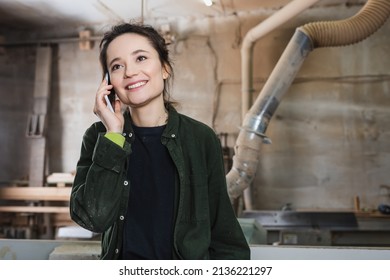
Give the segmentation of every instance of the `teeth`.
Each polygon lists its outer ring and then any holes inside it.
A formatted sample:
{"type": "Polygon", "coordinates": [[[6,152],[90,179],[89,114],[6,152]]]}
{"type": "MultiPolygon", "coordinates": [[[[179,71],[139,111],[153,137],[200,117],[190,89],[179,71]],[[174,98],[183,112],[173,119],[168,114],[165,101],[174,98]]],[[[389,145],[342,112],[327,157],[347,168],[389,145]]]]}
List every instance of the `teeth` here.
{"type": "Polygon", "coordinates": [[[128,86],[127,89],[133,89],[141,86],[147,83],[144,81],[141,82],[139,82],[135,84],[128,86]]]}

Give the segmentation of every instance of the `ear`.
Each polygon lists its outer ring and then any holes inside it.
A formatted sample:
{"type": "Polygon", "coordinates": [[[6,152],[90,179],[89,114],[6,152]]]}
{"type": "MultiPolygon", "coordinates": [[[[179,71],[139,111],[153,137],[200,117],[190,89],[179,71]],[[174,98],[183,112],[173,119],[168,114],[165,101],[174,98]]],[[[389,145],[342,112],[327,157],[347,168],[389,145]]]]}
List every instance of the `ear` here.
{"type": "Polygon", "coordinates": [[[162,76],[164,80],[168,78],[170,75],[169,70],[168,72],[168,67],[165,65],[163,65],[162,72],[162,76]]]}

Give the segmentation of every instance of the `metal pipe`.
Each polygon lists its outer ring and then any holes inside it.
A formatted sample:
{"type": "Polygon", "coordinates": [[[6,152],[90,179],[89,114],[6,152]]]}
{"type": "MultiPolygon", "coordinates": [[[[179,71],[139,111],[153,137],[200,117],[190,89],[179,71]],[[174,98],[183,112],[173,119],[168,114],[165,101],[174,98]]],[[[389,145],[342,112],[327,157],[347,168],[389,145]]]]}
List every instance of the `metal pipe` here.
{"type": "Polygon", "coordinates": [[[248,188],[254,177],[257,169],[261,144],[268,139],[265,134],[267,127],[272,116],[280,102],[281,97],[291,84],[295,76],[308,53],[311,51],[312,45],[303,32],[297,31],[283,53],[280,59],[263,88],[262,91],[249,111],[245,116],[241,130],[236,141],[235,152],[232,169],[227,175],[228,189],[230,198],[236,198],[241,194],[244,189],[248,188]]]}
{"type": "Polygon", "coordinates": [[[291,84],[302,64],[304,60],[314,48],[340,46],[356,43],[368,37],[381,27],[390,15],[390,0],[368,0],[360,12],[351,18],[346,20],[330,22],[324,22],[308,24],[297,29],[255,102],[244,118],[243,124],[237,139],[235,149],[235,154],[233,158],[233,166],[227,175],[228,192],[231,199],[237,198],[251,184],[256,172],[259,159],[259,153],[262,143],[268,139],[265,134],[268,125],[282,98],[291,84]]]}
{"type": "Polygon", "coordinates": [[[241,70],[242,84],[241,88],[242,96],[242,120],[243,120],[252,103],[253,84],[252,77],[252,66],[253,47],[256,42],[262,37],[313,5],[320,0],[296,0],[289,3],[259,24],[248,31],[243,40],[241,51],[241,70]]]}
{"type": "MultiPolygon", "coordinates": [[[[241,106],[242,120],[243,120],[252,103],[253,87],[253,77],[252,73],[253,67],[252,63],[253,59],[253,45],[262,37],[297,15],[320,0],[296,0],[289,3],[281,9],[247,32],[243,40],[241,51],[241,77],[242,82],[241,89],[241,106]]],[[[250,189],[246,188],[243,196],[245,208],[248,210],[252,210],[252,201],[250,189]]]]}

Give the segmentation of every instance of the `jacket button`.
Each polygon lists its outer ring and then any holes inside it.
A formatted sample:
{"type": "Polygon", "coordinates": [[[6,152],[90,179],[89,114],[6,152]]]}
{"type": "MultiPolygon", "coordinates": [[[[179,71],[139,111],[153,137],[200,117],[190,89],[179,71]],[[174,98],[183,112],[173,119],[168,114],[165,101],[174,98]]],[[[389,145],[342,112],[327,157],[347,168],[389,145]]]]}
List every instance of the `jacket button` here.
{"type": "Polygon", "coordinates": [[[120,218],[120,220],[124,220],[124,216],[122,215],[118,218],[120,218]]]}
{"type": "Polygon", "coordinates": [[[128,181],[126,181],[128,180],[124,181],[124,185],[127,186],[128,185],[128,181]]]}
{"type": "Polygon", "coordinates": [[[177,136],[174,134],[172,134],[171,137],[174,138],[177,136]]]}
{"type": "Polygon", "coordinates": [[[115,249],[115,253],[118,254],[119,253],[119,249],[115,249]]]}
{"type": "Polygon", "coordinates": [[[125,138],[126,134],[127,133],[122,133],[122,137],[123,135],[125,138]]]}
{"type": "Polygon", "coordinates": [[[134,135],[131,133],[128,134],[130,138],[134,135]]]}

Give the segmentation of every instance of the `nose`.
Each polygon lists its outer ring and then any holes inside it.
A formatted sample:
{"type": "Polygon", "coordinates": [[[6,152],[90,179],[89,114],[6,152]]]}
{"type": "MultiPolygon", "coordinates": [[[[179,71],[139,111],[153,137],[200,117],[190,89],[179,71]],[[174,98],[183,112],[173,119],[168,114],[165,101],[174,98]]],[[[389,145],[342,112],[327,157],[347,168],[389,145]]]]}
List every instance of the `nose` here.
{"type": "Polygon", "coordinates": [[[137,75],[140,71],[138,67],[136,65],[132,64],[127,64],[125,68],[124,74],[124,78],[130,78],[137,75]]]}

